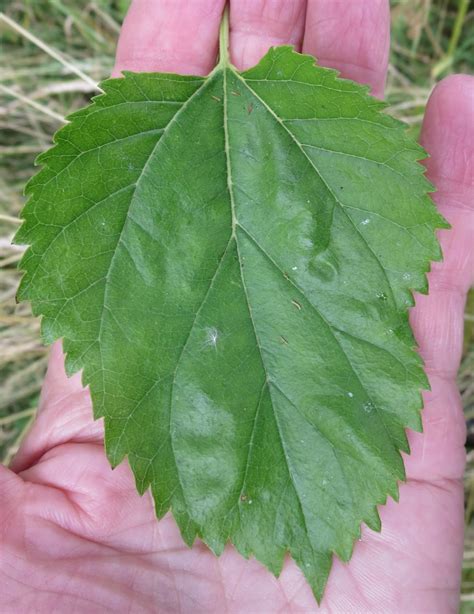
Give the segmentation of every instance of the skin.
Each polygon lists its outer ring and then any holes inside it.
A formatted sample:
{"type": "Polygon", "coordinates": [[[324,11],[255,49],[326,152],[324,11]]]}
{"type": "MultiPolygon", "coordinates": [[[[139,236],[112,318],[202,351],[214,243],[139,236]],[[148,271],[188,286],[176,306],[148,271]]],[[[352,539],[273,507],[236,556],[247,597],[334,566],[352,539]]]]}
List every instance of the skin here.
{"type": "MultiPolygon", "coordinates": [[[[310,590],[296,566],[288,559],[278,581],[255,560],[245,561],[230,545],[219,560],[200,542],[187,549],[170,515],[157,524],[149,494],[139,498],[126,462],[112,472],[103,453],[102,422],[93,423],[89,392],[81,387],[80,374],[66,379],[60,344],[53,347],[38,416],[10,469],[0,466],[0,577],[2,613],[45,612],[309,612],[318,609],[310,590]]],[[[400,487],[400,503],[390,502],[380,509],[383,528],[381,534],[365,529],[349,565],[335,560],[321,608],[322,612],[444,613],[457,611],[463,543],[463,513],[464,421],[455,379],[461,352],[465,293],[473,280],[474,254],[471,246],[474,227],[474,77],[458,75],[446,78],[433,91],[426,111],[421,140],[431,155],[425,166],[438,191],[433,198],[453,230],[440,232],[445,262],[432,265],[429,296],[417,296],[411,319],[433,390],[425,394],[424,435],[409,433],[413,453],[406,460],[408,481],[400,487]]],[[[270,45],[290,43],[318,57],[321,64],[337,68],[343,76],[369,84],[376,96],[382,97],[386,76],[389,42],[389,9],[387,0],[231,0],[231,56],[240,69],[254,64],[270,45]]],[[[119,39],[115,75],[123,69],[207,74],[215,60],[223,0],[134,0],[119,39]]]]}

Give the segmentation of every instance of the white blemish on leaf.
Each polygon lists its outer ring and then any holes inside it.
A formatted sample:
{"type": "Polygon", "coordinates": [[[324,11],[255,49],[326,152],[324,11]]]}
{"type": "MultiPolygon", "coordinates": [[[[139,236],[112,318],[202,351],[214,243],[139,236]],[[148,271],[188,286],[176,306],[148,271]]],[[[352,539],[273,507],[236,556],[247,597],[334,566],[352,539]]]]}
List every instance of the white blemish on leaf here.
{"type": "Polygon", "coordinates": [[[371,401],[367,401],[369,402],[364,403],[363,407],[364,411],[368,413],[372,413],[375,408],[375,406],[371,401]]]}
{"type": "Polygon", "coordinates": [[[214,327],[210,327],[205,329],[206,331],[205,346],[216,348],[219,337],[219,331],[214,327]]]}

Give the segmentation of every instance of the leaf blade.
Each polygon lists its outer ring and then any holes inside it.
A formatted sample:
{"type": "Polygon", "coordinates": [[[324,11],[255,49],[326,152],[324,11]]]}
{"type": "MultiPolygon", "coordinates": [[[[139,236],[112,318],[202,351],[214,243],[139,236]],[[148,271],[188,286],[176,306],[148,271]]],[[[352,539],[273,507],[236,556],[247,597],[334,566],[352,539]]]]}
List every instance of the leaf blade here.
{"type": "Polygon", "coordinates": [[[271,50],[255,68],[240,74],[230,67],[219,67],[207,78],[128,73],[104,84],[105,95],[71,117],[71,123],[58,133],[56,147],[39,158],[46,167],[28,184],[29,200],[16,242],[32,243],[22,262],[25,273],[18,296],[31,300],[36,314],[43,314],[43,333],[47,342],[63,336],[69,373],[83,368],[83,381],[90,386],[96,417],[105,416],[107,455],[114,466],[127,454],[141,494],[151,485],[158,518],[171,508],[187,544],[199,536],[218,554],[230,538],[244,557],[253,554],[277,575],[288,549],[320,600],[334,554],[348,561],[362,521],[377,530],[381,529],[376,506],[398,496],[398,481],[405,478],[400,450],[408,451],[405,427],[420,429],[421,389],[428,386],[406,316],[413,290],[425,291],[429,261],[441,257],[433,230],[446,226],[426,194],[431,189],[416,161],[424,151],[407,138],[398,122],[380,113],[384,105],[368,97],[366,88],[336,78],[334,71],[315,67],[313,59],[284,47],[271,50]]]}

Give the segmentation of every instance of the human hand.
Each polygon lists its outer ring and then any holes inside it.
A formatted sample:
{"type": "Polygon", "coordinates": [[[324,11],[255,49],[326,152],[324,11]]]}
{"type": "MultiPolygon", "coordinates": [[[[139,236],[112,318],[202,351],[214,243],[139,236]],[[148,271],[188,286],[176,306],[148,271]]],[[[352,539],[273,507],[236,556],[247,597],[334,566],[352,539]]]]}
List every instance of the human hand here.
{"type": "MultiPolygon", "coordinates": [[[[60,345],[53,346],[37,419],[14,461],[12,471],[0,466],[0,585],[2,589],[2,613],[63,611],[98,612],[113,610],[120,612],[296,612],[316,610],[315,600],[299,569],[288,559],[278,581],[255,560],[246,561],[230,545],[219,559],[199,542],[191,549],[185,546],[170,514],[157,524],[150,496],[138,497],[129,467],[124,463],[112,473],[103,451],[102,422],[93,423],[89,393],[82,388],[79,375],[66,379],[60,345]]],[[[322,606],[324,612],[457,612],[463,532],[464,421],[454,379],[461,353],[464,298],[472,278],[474,255],[471,247],[474,219],[472,178],[474,161],[474,78],[454,75],[437,86],[428,104],[421,141],[432,156],[427,162],[428,174],[439,190],[433,198],[454,229],[440,232],[445,259],[432,267],[429,296],[417,296],[411,319],[433,389],[425,395],[424,434],[409,433],[412,453],[406,460],[408,482],[400,486],[400,504],[391,501],[380,509],[383,529],[380,535],[365,528],[349,565],[335,559],[322,606]]],[[[271,45],[289,43],[318,57],[321,64],[339,69],[343,76],[371,85],[375,95],[382,96],[386,73],[389,39],[389,9],[387,0],[233,0],[231,4],[231,56],[240,69],[254,64],[271,45]]],[[[135,0],[122,30],[117,54],[116,75],[123,69],[207,74],[215,59],[223,0],[135,0]]]]}

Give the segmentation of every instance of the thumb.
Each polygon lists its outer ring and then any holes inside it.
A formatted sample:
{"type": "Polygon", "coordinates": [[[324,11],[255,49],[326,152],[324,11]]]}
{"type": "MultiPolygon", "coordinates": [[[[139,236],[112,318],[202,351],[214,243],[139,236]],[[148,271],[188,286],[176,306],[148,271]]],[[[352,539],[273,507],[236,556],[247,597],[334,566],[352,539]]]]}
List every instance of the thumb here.
{"type": "Polygon", "coordinates": [[[8,529],[8,522],[12,515],[12,511],[18,508],[20,502],[24,495],[25,488],[25,484],[23,480],[11,470],[0,464],[0,544],[5,542],[4,536],[8,529]]]}
{"type": "Polygon", "coordinates": [[[81,443],[99,443],[103,441],[103,420],[93,421],[91,400],[89,390],[82,387],[80,372],[68,379],[64,367],[64,355],[62,351],[61,343],[57,342],[52,347],[47,372],[40,399],[38,414],[34,422],[12,462],[11,467],[16,472],[22,471],[32,466],[49,450],[59,445],[72,442],[81,443]]]}

